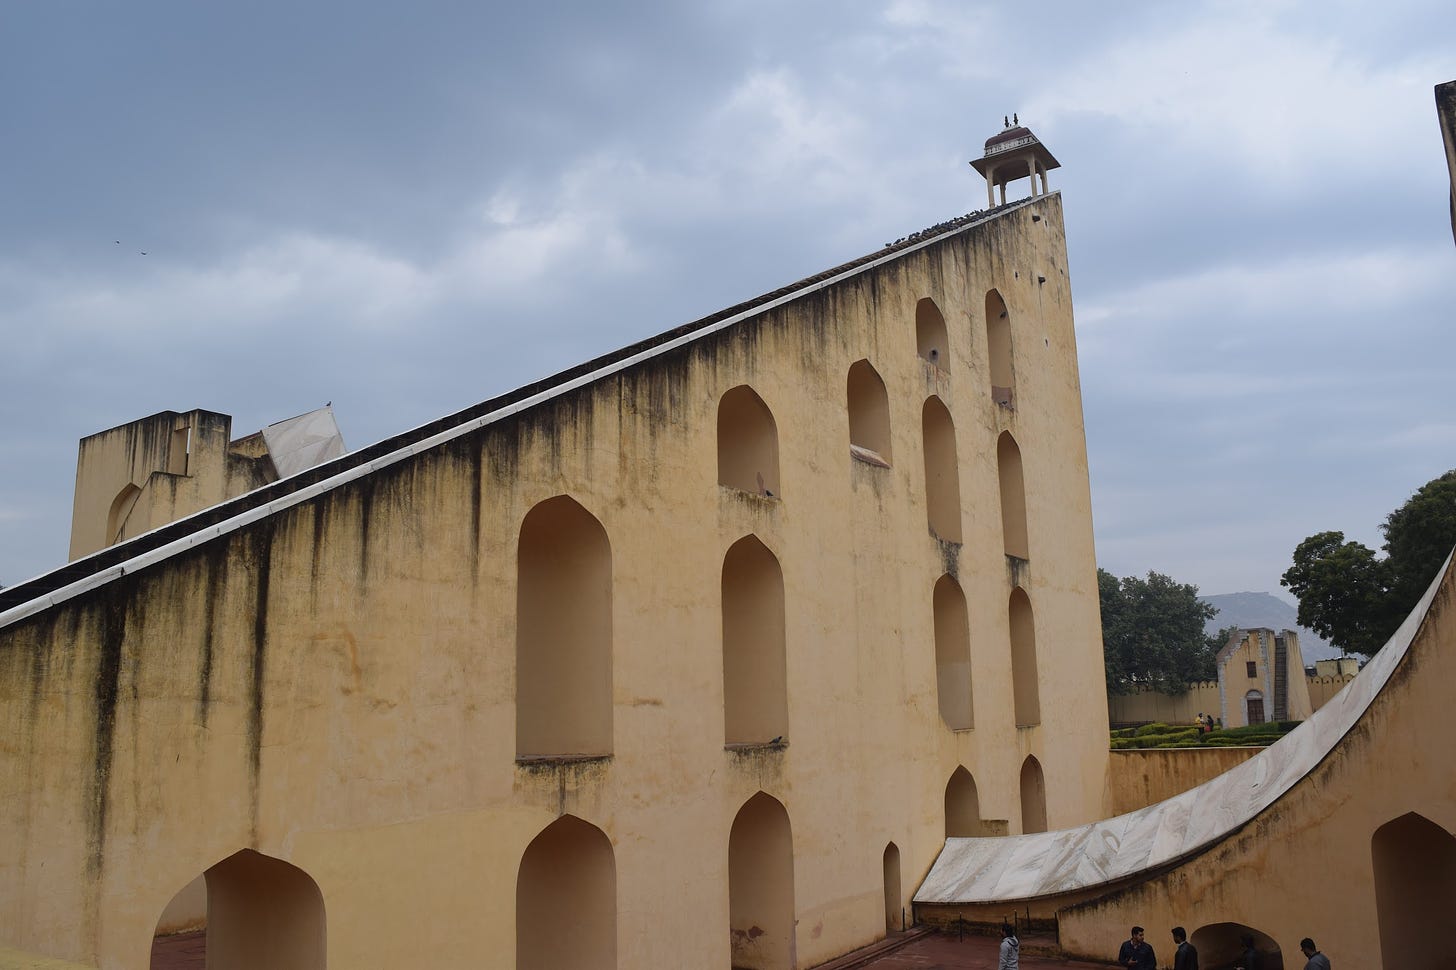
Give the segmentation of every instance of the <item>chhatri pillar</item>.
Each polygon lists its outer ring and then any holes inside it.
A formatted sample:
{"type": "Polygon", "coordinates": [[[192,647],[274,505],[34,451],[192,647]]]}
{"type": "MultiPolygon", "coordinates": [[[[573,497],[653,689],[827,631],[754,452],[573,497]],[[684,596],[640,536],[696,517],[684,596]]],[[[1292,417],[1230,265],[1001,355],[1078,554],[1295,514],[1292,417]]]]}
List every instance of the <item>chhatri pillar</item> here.
{"type": "Polygon", "coordinates": [[[996,187],[1000,187],[1000,204],[1006,204],[1006,185],[1023,177],[1030,178],[1032,197],[1048,192],[1047,175],[1049,170],[1061,167],[1059,163],[1031,131],[1014,120],[1007,120],[1003,131],[986,140],[983,157],[969,163],[987,180],[988,208],[996,207],[996,187]]]}

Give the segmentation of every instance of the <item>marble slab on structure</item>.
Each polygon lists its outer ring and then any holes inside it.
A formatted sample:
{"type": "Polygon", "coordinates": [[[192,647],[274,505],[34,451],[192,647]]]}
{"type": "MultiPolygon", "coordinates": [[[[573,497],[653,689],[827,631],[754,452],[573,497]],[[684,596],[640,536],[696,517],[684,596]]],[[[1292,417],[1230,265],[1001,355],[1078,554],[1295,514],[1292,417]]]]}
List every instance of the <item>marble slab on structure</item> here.
{"type": "Polygon", "coordinates": [[[1250,759],[1207,782],[1167,800],[1121,816],[1070,829],[1019,836],[949,839],[914,898],[915,903],[936,904],[1008,902],[1062,894],[1128,879],[1189,857],[1215,844],[1255,818],[1312,771],[1359,721],[1404,658],[1451,563],[1449,559],[1416,607],[1382,649],[1345,688],[1296,729],[1250,759]]]}

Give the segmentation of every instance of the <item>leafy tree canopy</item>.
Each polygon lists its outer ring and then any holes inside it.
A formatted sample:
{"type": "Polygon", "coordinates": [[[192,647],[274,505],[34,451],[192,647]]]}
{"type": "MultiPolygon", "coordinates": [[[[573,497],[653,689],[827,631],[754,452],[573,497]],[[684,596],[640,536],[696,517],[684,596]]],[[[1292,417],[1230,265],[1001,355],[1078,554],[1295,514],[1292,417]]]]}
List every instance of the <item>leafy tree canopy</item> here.
{"type": "Polygon", "coordinates": [[[1098,574],[1107,687],[1109,694],[1125,694],[1142,685],[1174,695],[1186,692],[1189,682],[1216,678],[1215,654],[1226,638],[1226,632],[1212,637],[1204,634],[1204,622],[1216,614],[1215,608],[1199,600],[1197,586],[1179,583],[1164,574],[1150,571],[1146,577],[1119,578],[1099,567],[1098,574]]]}
{"type": "Polygon", "coordinates": [[[1420,598],[1456,542],[1456,469],[1426,483],[1403,505],[1388,515],[1381,528],[1384,535],[1383,558],[1359,542],[1345,540],[1343,532],[1327,531],[1306,538],[1295,548],[1292,564],[1280,580],[1299,600],[1298,621],[1346,651],[1371,656],[1387,641],[1420,598]]]}

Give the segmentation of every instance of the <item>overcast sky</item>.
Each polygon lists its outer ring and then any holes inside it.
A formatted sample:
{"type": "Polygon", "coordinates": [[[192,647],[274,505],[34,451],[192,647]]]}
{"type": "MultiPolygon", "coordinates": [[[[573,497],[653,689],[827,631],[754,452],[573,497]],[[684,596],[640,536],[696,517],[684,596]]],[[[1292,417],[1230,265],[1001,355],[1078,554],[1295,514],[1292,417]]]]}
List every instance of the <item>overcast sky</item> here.
{"type": "Polygon", "coordinates": [[[1456,465],[1456,259],[1432,85],[1456,77],[1456,5],[1449,0],[976,4],[930,0],[601,4],[77,2],[7,4],[0,26],[0,580],[12,585],[65,562],[78,438],[160,410],[204,408],[233,414],[235,437],[331,401],[348,445],[355,448],[862,254],[916,230],[984,205],[984,185],[966,163],[1015,110],[1064,164],[1050,179],[1064,193],[1100,565],[1122,576],[1156,569],[1210,592],[1276,590],[1295,544],[1327,528],[1379,545],[1379,521],[1422,483],[1456,465]]]}

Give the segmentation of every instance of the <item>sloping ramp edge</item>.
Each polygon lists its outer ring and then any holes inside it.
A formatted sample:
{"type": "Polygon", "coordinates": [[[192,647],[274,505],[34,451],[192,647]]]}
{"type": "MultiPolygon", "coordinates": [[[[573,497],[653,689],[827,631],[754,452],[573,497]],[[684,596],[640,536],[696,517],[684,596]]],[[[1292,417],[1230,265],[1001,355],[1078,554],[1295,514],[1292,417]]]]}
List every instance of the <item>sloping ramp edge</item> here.
{"type": "Polygon", "coordinates": [[[1076,828],[1014,837],[949,838],[912,901],[922,904],[965,904],[1029,900],[1131,879],[1195,856],[1221,842],[1269,808],[1320,764],[1360,720],[1406,657],[1442,584],[1456,582],[1449,558],[1410,615],[1356,678],[1303,724],[1264,751],[1215,778],[1173,798],[1127,814],[1076,828]]]}

